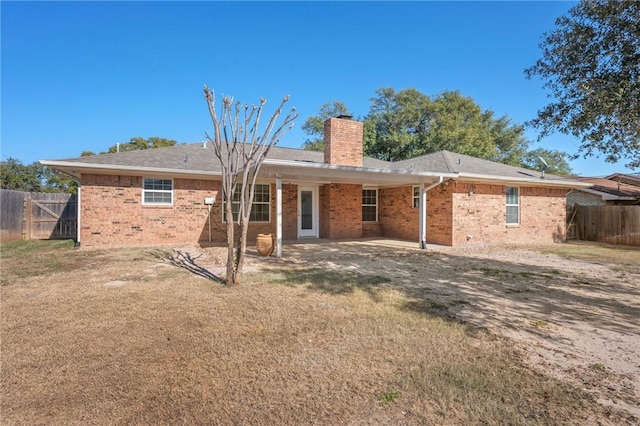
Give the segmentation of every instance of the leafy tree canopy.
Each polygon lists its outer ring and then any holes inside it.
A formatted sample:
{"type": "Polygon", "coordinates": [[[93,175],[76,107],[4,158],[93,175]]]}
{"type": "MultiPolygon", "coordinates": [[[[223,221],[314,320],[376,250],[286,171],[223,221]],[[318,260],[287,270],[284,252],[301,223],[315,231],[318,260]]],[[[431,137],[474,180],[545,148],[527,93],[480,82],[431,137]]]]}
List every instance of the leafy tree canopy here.
{"type": "Polygon", "coordinates": [[[563,152],[542,148],[538,148],[525,153],[522,158],[522,165],[523,167],[535,170],[541,170],[544,168],[547,173],[558,175],[567,175],[571,173],[571,169],[566,160],[567,154],[563,152]]]}
{"type": "Polygon", "coordinates": [[[554,101],[539,111],[537,117],[528,123],[541,130],[540,138],[557,131],[574,136],[581,140],[577,155],[591,156],[598,152],[604,154],[606,161],[611,162],[626,159],[629,167],[640,167],[640,2],[633,0],[584,0],[569,10],[568,15],[556,19],[556,29],[545,34],[540,46],[542,50],[542,58],[524,72],[528,78],[540,77],[554,101]]]}
{"type": "Polygon", "coordinates": [[[307,150],[318,151],[323,151],[324,147],[323,137],[324,131],[324,122],[329,118],[336,117],[340,115],[351,115],[343,102],[339,101],[333,101],[333,102],[322,105],[318,111],[318,115],[308,117],[301,128],[308,136],[304,143],[303,148],[307,150]]]}
{"type": "MultiPolygon", "coordinates": [[[[412,88],[398,91],[386,87],[376,90],[376,96],[370,99],[371,103],[369,114],[364,119],[364,154],[378,159],[398,161],[442,150],[446,150],[511,165],[539,168],[535,161],[540,156],[554,164],[553,173],[570,173],[565,153],[551,150],[538,149],[528,153],[529,141],[525,138],[523,126],[515,124],[506,116],[496,117],[493,111],[485,110],[471,98],[462,96],[459,91],[446,91],[434,97],[430,97],[412,88]]],[[[332,104],[324,104],[320,111],[326,114],[308,118],[305,126],[314,131],[315,139],[305,142],[305,149],[322,150],[323,122],[329,117],[339,115],[331,108],[332,104]]]]}
{"type": "MultiPolygon", "coordinates": [[[[175,140],[157,137],[151,137],[147,139],[139,137],[132,137],[129,142],[121,143],[119,145],[119,151],[122,152],[136,151],[150,149],[173,146],[177,143],[175,140]]],[[[108,153],[114,153],[118,152],[118,144],[112,146],[108,149],[108,153]]]]}
{"type": "Polygon", "coordinates": [[[464,97],[457,91],[446,91],[432,98],[414,89],[407,89],[396,92],[393,88],[381,88],[377,92],[366,120],[370,122],[370,129],[366,131],[365,150],[367,155],[386,160],[401,160],[442,150],[447,150],[513,165],[520,165],[520,161],[528,145],[522,126],[512,124],[509,118],[505,116],[496,118],[492,110],[484,110],[469,97],[464,97]]]}
{"type": "Polygon", "coordinates": [[[77,193],[77,183],[70,178],[54,173],[51,169],[36,162],[26,165],[14,158],[9,158],[5,161],[0,162],[0,185],[2,189],[18,190],[28,192],[54,192],[77,193]]]}

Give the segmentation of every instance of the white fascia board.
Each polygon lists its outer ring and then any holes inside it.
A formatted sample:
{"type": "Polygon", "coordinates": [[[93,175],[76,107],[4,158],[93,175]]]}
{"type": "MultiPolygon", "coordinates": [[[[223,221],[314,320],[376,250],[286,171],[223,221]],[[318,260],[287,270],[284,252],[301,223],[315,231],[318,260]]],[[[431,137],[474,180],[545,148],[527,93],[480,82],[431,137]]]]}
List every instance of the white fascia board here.
{"type": "Polygon", "coordinates": [[[557,186],[582,189],[581,188],[589,188],[593,184],[590,184],[573,180],[538,178],[539,179],[531,178],[507,177],[503,176],[468,173],[461,172],[459,175],[459,180],[481,181],[494,182],[500,184],[514,184],[532,186],[557,186]]]}
{"type": "Polygon", "coordinates": [[[371,175],[380,174],[384,175],[407,176],[416,177],[418,182],[422,178],[436,179],[440,177],[454,179],[458,179],[458,173],[443,173],[411,170],[407,169],[393,169],[365,167],[339,165],[313,162],[302,162],[294,160],[286,160],[266,159],[263,164],[267,166],[287,168],[302,169],[322,170],[351,173],[360,175],[365,174],[371,175]]]}
{"type": "Polygon", "coordinates": [[[147,175],[151,174],[170,175],[174,176],[178,175],[182,175],[203,177],[212,176],[217,177],[222,176],[220,172],[196,170],[190,170],[166,168],[133,166],[106,164],[85,163],[51,160],[39,160],[40,164],[54,168],[59,168],[69,174],[68,170],[78,171],[88,173],[92,171],[113,172],[130,172],[136,175],[147,175]]]}

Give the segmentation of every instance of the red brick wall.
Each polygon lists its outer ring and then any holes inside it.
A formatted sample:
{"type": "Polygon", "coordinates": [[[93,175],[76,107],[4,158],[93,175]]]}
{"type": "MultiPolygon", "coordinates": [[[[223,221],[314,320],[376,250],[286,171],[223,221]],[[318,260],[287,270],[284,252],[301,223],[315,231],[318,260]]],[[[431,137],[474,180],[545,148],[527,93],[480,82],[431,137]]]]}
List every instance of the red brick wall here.
{"type": "Polygon", "coordinates": [[[353,166],[361,167],[363,163],[363,123],[358,121],[348,119],[330,118],[324,122],[324,163],[331,164],[353,166]]]}
{"type": "MultiPolygon", "coordinates": [[[[298,186],[293,184],[282,184],[282,198],[283,219],[282,223],[283,233],[283,239],[288,240],[297,238],[298,218],[297,219],[298,199],[298,186]]],[[[272,205],[273,215],[273,231],[274,235],[276,231],[275,224],[275,197],[272,197],[273,201],[272,205]]],[[[275,196],[275,185],[272,185],[272,189],[275,196]]]]}
{"type": "MultiPolygon", "coordinates": [[[[214,196],[218,199],[211,209],[211,234],[213,242],[226,242],[226,224],[222,222],[220,181],[174,179],[174,206],[142,206],[142,177],[132,176],[82,175],[80,240],[83,245],[136,245],[160,243],[207,243],[209,237],[208,206],[204,205],[204,198],[214,196]]],[[[476,185],[451,182],[435,187],[428,192],[427,243],[449,245],[544,243],[565,240],[565,191],[560,189],[520,187],[520,225],[510,226],[505,225],[505,188],[499,185],[476,185]]],[[[362,186],[350,184],[327,184],[320,187],[320,238],[342,239],[380,236],[418,241],[418,210],[412,207],[412,186],[379,189],[378,223],[362,223],[362,186]]],[[[297,185],[286,183],[283,187],[283,239],[297,239],[297,185]]],[[[248,240],[251,245],[258,233],[275,233],[275,184],[271,184],[271,223],[250,224],[248,240]]]]}
{"type": "MultiPolygon", "coordinates": [[[[222,204],[221,181],[174,179],[174,206],[156,206],[142,205],[142,177],[128,176],[83,175],[81,194],[81,241],[84,246],[107,245],[136,245],[162,243],[207,243],[209,238],[208,206],[204,204],[204,197],[216,197],[216,201],[211,210],[211,236],[213,242],[226,242],[226,225],[222,220],[222,204]]],[[[297,185],[283,185],[283,239],[293,239],[297,237],[297,185]]],[[[251,246],[258,233],[275,233],[275,184],[271,184],[271,223],[249,224],[248,242],[251,246]]]]}
{"type": "MultiPolygon", "coordinates": [[[[427,192],[427,243],[447,245],[510,244],[545,243],[565,240],[565,189],[535,188],[520,187],[520,224],[516,226],[506,226],[505,186],[499,185],[479,185],[451,182],[437,186],[427,192]]],[[[379,217],[382,236],[410,240],[418,241],[418,209],[413,207],[412,186],[380,190],[380,208],[379,217]]]]}
{"type": "Polygon", "coordinates": [[[452,231],[453,222],[452,201],[453,183],[446,182],[433,188],[427,192],[427,222],[426,237],[427,243],[452,246],[453,230],[452,231]]]}
{"type": "MultiPolygon", "coordinates": [[[[419,237],[419,215],[418,208],[413,208],[413,186],[380,189],[380,207],[379,218],[381,226],[381,234],[386,237],[417,241],[419,237]]],[[[451,190],[447,186],[441,185],[427,192],[427,243],[447,245],[451,245],[451,225],[452,221],[451,212],[451,190]]]]}
{"type": "Polygon", "coordinates": [[[330,184],[326,184],[319,187],[319,237],[322,238],[328,239],[330,234],[330,219],[331,215],[330,202],[330,184]]]}
{"type": "Polygon", "coordinates": [[[520,225],[506,225],[505,186],[497,185],[479,185],[454,183],[453,204],[453,245],[499,244],[532,244],[557,242],[565,240],[566,198],[564,189],[520,187],[520,225]]]}
{"type": "Polygon", "coordinates": [[[379,237],[382,235],[381,231],[381,227],[379,223],[380,222],[362,222],[362,237],[365,238],[379,237]]]}
{"type": "Polygon", "coordinates": [[[328,184],[321,187],[321,213],[320,217],[321,227],[321,237],[332,239],[339,239],[362,238],[363,233],[362,220],[362,186],[355,184],[328,184]]]}
{"type": "Polygon", "coordinates": [[[412,207],[412,186],[407,187],[387,188],[379,190],[379,210],[378,214],[381,232],[383,236],[390,238],[394,238],[410,240],[418,240],[418,210],[412,207]]]}

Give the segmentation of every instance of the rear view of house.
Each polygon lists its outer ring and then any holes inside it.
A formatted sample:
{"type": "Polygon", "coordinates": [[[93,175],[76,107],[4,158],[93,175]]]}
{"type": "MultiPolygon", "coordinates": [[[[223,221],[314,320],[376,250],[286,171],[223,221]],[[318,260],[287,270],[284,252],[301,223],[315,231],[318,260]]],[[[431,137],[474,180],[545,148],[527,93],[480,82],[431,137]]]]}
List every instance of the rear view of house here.
{"type": "MultiPolygon", "coordinates": [[[[384,237],[412,240],[423,247],[427,244],[458,245],[544,243],[563,241],[565,236],[566,192],[587,184],[522,168],[514,167],[447,151],[442,151],[402,161],[389,162],[363,156],[363,124],[345,116],[325,121],[325,152],[273,147],[262,167],[254,198],[248,237],[254,239],[258,233],[275,233],[281,241],[307,238],[350,239],[369,237],[384,237]]],[[[120,245],[140,245],[154,243],[220,243],[226,241],[227,219],[224,215],[223,203],[236,201],[222,198],[220,166],[210,146],[204,142],[149,150],[45,161],[40,163],[78,178],[80,183],[78,230],[81,243],[87,246],[120,245]]]]}

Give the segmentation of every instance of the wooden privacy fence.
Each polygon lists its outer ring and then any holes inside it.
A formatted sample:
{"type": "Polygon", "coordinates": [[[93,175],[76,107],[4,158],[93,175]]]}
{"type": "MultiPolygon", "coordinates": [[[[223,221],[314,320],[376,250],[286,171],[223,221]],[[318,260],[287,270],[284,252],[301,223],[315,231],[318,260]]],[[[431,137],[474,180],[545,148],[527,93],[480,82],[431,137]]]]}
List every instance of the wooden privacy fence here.
{"type": "Polygon", "coordinates": [[[35,193],[7,190],[0,190],[0,197],[1,218],[0,225],[0,235],[3,242],[22,238],[29,239],[53,239],[60,238],[77,239],[77,196],[69,194],[49,193],[35,193]]]}
{"type": "Polygon", "coordinates": [[[575,205],[571,217],[569,226],[574,237],[581,240],[604,242],[614,244],[640,246],[640,205],[607,205],[589,206],[575,205]]]}

